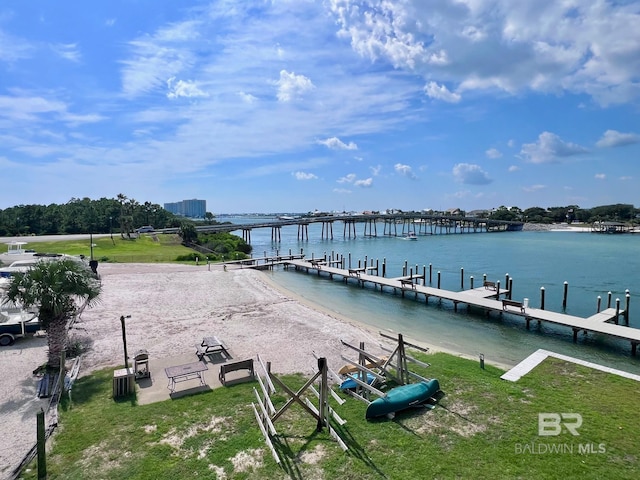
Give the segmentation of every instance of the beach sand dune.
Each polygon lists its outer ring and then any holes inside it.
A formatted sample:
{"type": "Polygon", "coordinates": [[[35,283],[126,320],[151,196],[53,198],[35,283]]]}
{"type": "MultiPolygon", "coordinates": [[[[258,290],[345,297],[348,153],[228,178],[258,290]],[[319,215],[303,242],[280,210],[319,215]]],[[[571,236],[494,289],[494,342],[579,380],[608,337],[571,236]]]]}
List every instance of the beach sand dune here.
{"type": "MultiPolygon", "coordinates": [[[[207,335],[216,335],[226,343],[235,359],[255,358],[259,354],[263,360],[271,362],[275,374],[297,373],[314,374],[318,365],[313,353],[327,358],[328,365],[336,371],[344,364],[341,354],[356,360],[357,354],[341,344],[340,339],[356,345],[363,340],[368,351],[380,355],[383,338],[364,326],[305,304],[302,300],[277,289],[263,273],[247,269],[225,271],[219,266],[204,266],[129,264],[101,264],[98,270],[102,278],[103,290],[100,303],[84,311],[70,332],[71,339],[90,342],[90,349],[82,357],[80,377],[98,369],[123,366],[124,358],[120,316],[131,316],[125,320],[128,353],[131,358],[139,348],[147,350],[151,359],[195,353],[194,345],[207,335]]],[[[0,378],[0,410],[3,420],[0,448],[0,478],[7,478],[35,442],[37,411],[46,407],[48,400],[36,398],[37,380],[31,372],[46,361],[46,338],[30,338],[17,341],[13,346],[0,349],[0,364],[4,373],[0,378]]]]}

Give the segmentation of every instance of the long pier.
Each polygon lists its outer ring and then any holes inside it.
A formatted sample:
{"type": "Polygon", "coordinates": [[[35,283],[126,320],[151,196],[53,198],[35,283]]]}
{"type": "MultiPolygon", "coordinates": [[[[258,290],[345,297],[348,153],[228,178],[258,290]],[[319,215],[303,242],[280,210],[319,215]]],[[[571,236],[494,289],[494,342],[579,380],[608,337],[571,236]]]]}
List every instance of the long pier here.
{"type": "Polygon", "coordinates": [[[492,282],[484,282],[483,286],[460,291],[451,291],[426,285],[426,274],[411,271],[400,277],[388,278],[378,275],[378,267],[358,264],[358,268],[342,268],[345,262],[324,257],[319,258],[283,260],[283,264],[294,267],[299,270],[312,271],[330,278],[339,277],[347,284],[351,282],[363,286],[368,283],[382,291],[386,288],[402,294],[412,294],[417,298],[423,295],[426,303],[431,297],[452,302],[456,312],[459,303],[483,309],[486,313],[497,312],[501,315],[505,313],[523,318],[528,329],[531,321],[544,322],[571,328],[573,332],[573,341],[577,342],[579,332],[592,332],[627,341],[631,343],[631,353],[635,356],[640,339],[640,329],[628,327],[628,302],[627,309],[607,308],[587,318],[579,317],[528,306],[510,299],[511,289],[504,289],[492,282]],[[627,326],[618,324],[621,316],[624,320],[627,326]],[[368,272],[376,272],[375,276],[368,272]]]}
{"type": "MultiPolygon", "coordinates": [[[[457,215],[440,215],[420,213],[396,213],[389,214],[330,215],[301,217],[283,220],[277,220],[247,224],[224,223],[211,225],[198,225],[195,230],[204,233],[212,233],[242,231],[242,237],[247,243],[251,243],[251,231],[255,229],[271,228],[271,241],[276,242],[281,242],[281,228],[289,226],[297,227],[297,239],[303,241],[309,239],[308,226],[315,223],[320,223],[322,228],[320,234],[322,239],[334,239],[333,226],[337,221],[343,224],[343,238],[357,238],[357,224],[363,224],[362,236],[366,237],[378,237],[378,225],[382,224],[382,236],[404,236],[410,233],[421,235],[476,233],[517,231],[522,230],[523,226],[522,222],[470,217],[465,217],[457,215]]],[[[156,231],[164,233],[178,233],[180,228],[168,228],[156,231]]]]}

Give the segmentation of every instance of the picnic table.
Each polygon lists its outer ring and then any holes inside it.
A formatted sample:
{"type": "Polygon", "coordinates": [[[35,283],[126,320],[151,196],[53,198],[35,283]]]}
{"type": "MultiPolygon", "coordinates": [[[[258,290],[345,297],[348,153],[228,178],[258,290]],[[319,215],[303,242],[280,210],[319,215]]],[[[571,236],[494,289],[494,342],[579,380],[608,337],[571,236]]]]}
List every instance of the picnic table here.
{"type": "Polygon", "coordinates": [[[211,335],[203,338],[201,345],[203,349],[204,355],[209,355],[215,353],[222,353],[229,358],[230,356],[225,346],[221,340],[216,336],[211,335]]]}
{"type": "Polygon", "coordinates": [[[186,381],[195,379],[199,379],[201,385],[206,385],[203,373],[204,371],[208,370],[207,364],[201,361],[175,366],[165,368],[165,373],[169,380],[167,388],[169,389],[172,394],[175,390],[175,384],[186,381]]]}

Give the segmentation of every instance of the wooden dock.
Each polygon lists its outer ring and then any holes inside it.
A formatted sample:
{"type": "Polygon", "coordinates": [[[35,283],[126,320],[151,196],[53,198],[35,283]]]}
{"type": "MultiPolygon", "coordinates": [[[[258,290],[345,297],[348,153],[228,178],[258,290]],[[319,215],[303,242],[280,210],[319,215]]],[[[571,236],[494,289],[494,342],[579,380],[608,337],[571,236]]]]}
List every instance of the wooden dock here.
{"type": "Polygon", "coordinates": [[[355,282],[362,287],[369,282],[376,289],[400,292],[403,297],[408,293],[417,298],[423,295],[426,303],[431,297],[452,302],[456,312],[458,304],[464,304],[490,312],[505,313],[524,318],[528,330],[531,321],[546,322],[571,328],[573,332],[573,341],[577,342],[579,332],[592,332],[628,341],[630,342],[632,356],[636,354],[637,347],[640,342],[640,330],[619,324],[619,317],[626,317],[624,309],[608,308],[587,318],[578,317],[566,314],[535,308],[506,300],[511,292],[507,289],[492,290],[483,286],[478,288],[456,292],[424,285],[425,281],[424,275],[416,274],[393,278],[387,278],[367,273],[371,267],[364,267],[344,269],[331,266],[319,261],[307,261],[303,259],[290,259],[282,262],[301,270],[314,271],[319,275],[325,275],[331,279],[338,275],[346,284],[355,282]],[[418,284],[421,279],[424,284],[418,284]]]}

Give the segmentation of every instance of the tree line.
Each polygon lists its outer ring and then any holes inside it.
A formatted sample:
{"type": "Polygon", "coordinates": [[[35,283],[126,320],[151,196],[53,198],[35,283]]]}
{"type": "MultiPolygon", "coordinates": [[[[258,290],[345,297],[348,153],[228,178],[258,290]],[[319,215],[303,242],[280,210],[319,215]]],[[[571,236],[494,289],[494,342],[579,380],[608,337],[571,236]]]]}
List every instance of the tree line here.
{"type": "Polygon", "coordinates": [[[561,223],[570,223],[579,222],[588,224],[601,221],[607,221],[627,223],[640,223],[640,210],[629,204],[614,204],[610,205],[599,206],[588,209],[583,209],[576,205],[572,205],[561,207],[551,207],[547,208],[533,207],[522,210],[518,207],[510,207],[502,206],[495,210],[487,213],[487,218],[498,220],[502,220],[521,221],[527,223],[540,223],[544,224],[561,223]]]}
{"type": "MultiPolygon", "coordinates": [[[[116,198],[102,198],[98,200],[72,198],[65,204],[35,205],[20,205],[0,210],[0,236],[98,233],[119,233],[124,236],[129,235],[142,225],[152,225],[156,228],[180,227],[186,220],[173,214],[157,204],[146,201],[142,203],[119,193],[116,198]]],[[[206,218],[209,222],[213,221],[213,215],[208,212],[206,218]]]]}

